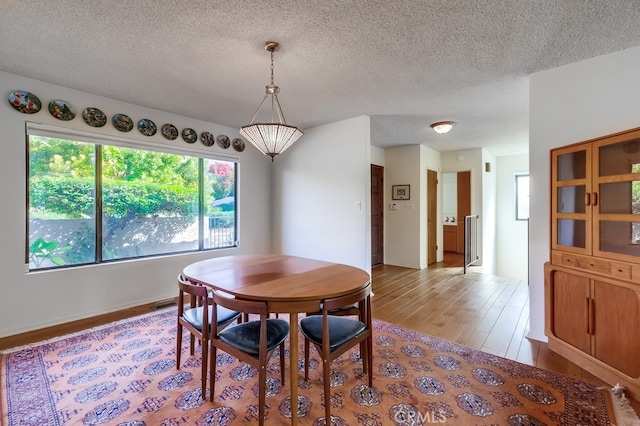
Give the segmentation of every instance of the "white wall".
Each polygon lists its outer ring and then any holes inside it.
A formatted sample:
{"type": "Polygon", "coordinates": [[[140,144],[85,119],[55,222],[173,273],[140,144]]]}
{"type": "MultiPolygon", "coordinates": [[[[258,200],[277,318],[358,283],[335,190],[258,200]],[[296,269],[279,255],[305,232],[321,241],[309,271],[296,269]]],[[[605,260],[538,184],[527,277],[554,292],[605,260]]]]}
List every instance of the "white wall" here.
{"type": "Polygon", "coordinates": [[[421,230],[421,182],[427,178],[421,175],[426,174],[421,167],[421,155],[420,144],[385,149],[385,197],[386,203],[384,207],[385,220],[384,231],[384,263],[394,265],[419,269],[423,267],[423,255],[421,255],[421,245],[424,240],[421,230]],[[410,185],[410,200],[392,200],[392,185],[410,185]],[[389,204],[396,204],[397,210],[391,210],[389,204]]]}
{"type": "Polygon", "coordinates": [[[443,200],[441,204],[443,215],[448,218],[453,217],[457,222],[457,172],[447,172],[442,174],[442,184],[443,200]]]}
{"type": "Polygon", "coordinates": [[[236,129],[122,102],[6,73],[0,71],[0,91],[5,97],[14,90],[27,90],[37,95],[43,103],[42,111],[29,115],[13,110],[6,100],[0,102],[0,127],[2,131],[2,155],[0,159],[0,197],[3,206],[0,215],[3,230],[0,248],[0,269],[3,273],[0,288],[0,337],[19,333],[163,299],[177,295],[176,276],[187,264],[210,257],[239,253],[266,252],[270,251],[271,223],[270,195],[271,191],[271,162],[250,145],[243,153],[212,147],[206,147],[199,142],[190,145],[180,140],[167,141],[158,133],[152,137],[143,136],[135,129],[127,133],[117,132],[110,123],[101,128],[93,128],[85,124],[80,115],[84,107],[99,107],[110,117],[115,113],[125,113],[134,119],[149,118],[159,126],[170,122],[180,129],[190,127],[199,132],[206,130],[216,135],[225,134],[231,138],[239,136],[236,129]],[[240,160],[239,195],[239,227],[240,248],[129,261],[45,272],[25,273],[26,191],[25,121],[31,121],[84,131],[123,137],[140,146],[159,145],[179,148],[184,152],[197,155],[213,151],[237,156],[240,160]],[[78,117],[66,123],[50,116],[46,106],[52,99],[64,99],[76,107],[78,117]],[[30,307],[25,314],[25,303],[30,307]]]}
{"type": "Polygon", "coordinates": [[[496,268],[496,235],[497,231],[496,214],[496,187],[497,183],[496,174],[496,157],[484,149],[482,149],[482,156],[481,171],[482,181],[481,185],[482,197],[482,211],[481,218],[482,232],[480,237],[482,250],[482,255],[481,260],[484,273],[495,274],[496,268]]]}
{"type": "Polygon", "coordinates": [[[544,334],[544,284],[543,265],[549,258],[550,241],[549,204],[549,149],[633,128],[640,126],[640,105],[638,101],[640,86],[640,46],[534,74],[530,78],[530,175],[531,193],[529,261],[530,308],[530,328],[529,337],[546,341],[544,334]]]}
{"type": "Polygon", "coordinates": [[[305,130],[304,136],[292,147],[282,155],[276,158],[273,167],[273,208],[274,252],[312,258],[356,266],[369,272],[371,268],[370,191],[370,117],[363,116],[305,130]]]}
{"type": "Polygon", "coordinates": [[[385,150],[381,148],[375,146],[371,146],[370,149],[370,157],[371,164],[372,164],[384,167],[385,163],[385,150]]]}
{"type": "Polygon", "coordinates": [[[497,157],[496,161],[497,185],[497,203],[496,216],[498,226],[496,236],[496,275],[524,279],[528,279],[528,221],[515,220],[516,205],[515,178],[516,174],[529,174],[529,155],[514,155],[497,157]]]}

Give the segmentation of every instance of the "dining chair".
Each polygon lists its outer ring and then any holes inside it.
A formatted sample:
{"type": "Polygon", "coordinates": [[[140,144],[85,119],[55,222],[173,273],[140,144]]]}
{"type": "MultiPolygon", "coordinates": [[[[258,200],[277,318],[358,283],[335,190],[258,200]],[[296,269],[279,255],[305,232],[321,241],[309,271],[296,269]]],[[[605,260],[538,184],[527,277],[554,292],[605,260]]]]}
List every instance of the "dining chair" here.
{"type": "Polygon", "coordinates": [[[178,281],[179,292],[178,299],[177,328],[177,335],[176,368],[180,369],[183,329],[186,328],[190,334],[190,353],[193,357],[195,350],[195,339],[199,340],[201,344],[201,364],[202,398],[204,401],[206,394],[209,342],[210,337],[213,332],[211,324],[216,324],[216,330],[223,329],[240,318],[241,313],[220,307],[215,308],[215,315],[213,315],[214,309],[210,297],[210,293],[207,287],[189,282],[182,274],[178,274],[178,281]],[[186,298],[190,299],[185,310],[186,298]]]}
{"type": "MultiPolygon", "coordinates": [[[[352,304],[351,304],[330,310],[328,315],[347,316],[360,316],[360,310],[359,303],[357,302],[352,304]]],[[[307,312],[306,316],[318,315],[322,315],[322,304],[321,304],[318,311],[312,312],[307,312]]]]}
{"type": "Polygon", "coordinates": [[[300,321],[300,329],[305,338],[305,380],[308,380],[310,343],[313,343],[323,362],[323,368],[325,419],[325,424],[331,424],[330,408],[331,404],[331,376],[330,365],[332,361],[356,345],[360,346],[360,354],[363,364],[363,372],[367,373],[369,387],[373,387],[372,374],[372,334],[371,299],[370,284],[363,289],[348,295],[322,300],[322,314],[307,316],[300,321]],[[347,316],[331,314],[336,310],[357,305],[353,311],[358,315],[357,319],[347,316]]]}
{"type": "MultiPolygon", "coordinates": [[[[289,323],[283,319],[275,318],[270,318],[267,302],[249,301],[230,297],[224,293],[213,290],[213,304],[219,308],[222,307],[247,314],[259,315],[259,319],[240,323],[213,333],[210,340],[211,348],[211,366],[210,387],[211,391],[210,400],[213,401],[215,385],[214,374],[217,351],[219,349],[254,367],[258,370],[259,398],[259,424],[263,426],[264,420],[267,364],[276,348],[280,347],[280,376],[283,384],[285,367],[284,362],[284,343],[289,333],[289,323]]],[[[214,309],[214,322],[217,317],[214,309]]]]}

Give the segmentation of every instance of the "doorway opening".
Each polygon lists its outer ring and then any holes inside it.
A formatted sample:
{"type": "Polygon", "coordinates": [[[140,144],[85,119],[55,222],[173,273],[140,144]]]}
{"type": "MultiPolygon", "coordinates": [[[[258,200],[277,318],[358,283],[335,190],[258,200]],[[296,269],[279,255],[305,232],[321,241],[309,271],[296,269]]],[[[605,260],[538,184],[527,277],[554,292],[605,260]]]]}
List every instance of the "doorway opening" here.
{"type": "Polygon", "coordinates": [[[471,214],[471,171],[461,171],[459,172],[447,172],[443,173],[443,207],[442,211],[443,215],[443,262],[449,266],[454,267],[463,266],[464,262],[464,218],[471,214]]]}
{"type": "Polygon", "coordinates": [[[427,232],[428,238],[427,245],[427,266],[434,264],[437,260],[437,222],[438,214],[437,191],[437,187],[438,181],[437,176],[437,172],[433,170],[427,170],[427,232]]]}
{"type": "Polygon", "coordinates": [[[383,264],[384,260],[384,219],[383,215],[384,211],[384,168],[380,166],[371,164],[371,263],[372,267],[383,264]]]}

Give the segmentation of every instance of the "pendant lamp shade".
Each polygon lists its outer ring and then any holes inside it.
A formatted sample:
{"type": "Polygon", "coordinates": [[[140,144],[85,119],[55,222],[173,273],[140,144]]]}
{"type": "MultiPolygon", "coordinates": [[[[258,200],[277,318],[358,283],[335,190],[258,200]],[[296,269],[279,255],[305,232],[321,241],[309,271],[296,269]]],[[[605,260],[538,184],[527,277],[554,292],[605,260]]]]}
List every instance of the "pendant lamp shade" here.
{"type": "Polygon", "coordinates": [[[286,123],[278,98],[279,87],[274,85],[273,60],[275,51],[279,48],[279,44],[275,42],[266,42],[265,49],[271,52],[271,84],[266,87],[266,93],[251,121],[249,125],[243,126],[240,130],[240,134],[245,137],[248,141],[264,154],[268,156],[272,159],[286,150],[297,140],[303,135],[303,132],[296,127],[286,123]],[[269,97],[272,111],[270,123],[264,122],[254,123],[262,107],[269,97]]]}
{"type": "Polygon", "coordinates": [[[273,158],[283,152],[293,144],[298,139],[304,134],[296,127],[284,124],[270,123],[257,123],[251,125],[243,126],[240,131],[243,136],[264,154],[273,158]]]}

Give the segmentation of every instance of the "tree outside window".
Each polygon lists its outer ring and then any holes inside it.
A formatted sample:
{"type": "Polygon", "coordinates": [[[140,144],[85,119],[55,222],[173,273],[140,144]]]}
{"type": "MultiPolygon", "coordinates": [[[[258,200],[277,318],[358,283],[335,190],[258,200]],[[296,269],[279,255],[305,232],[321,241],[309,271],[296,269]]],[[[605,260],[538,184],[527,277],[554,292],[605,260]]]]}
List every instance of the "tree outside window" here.
{"type": "Polygon", "coordinates": [[[26,259],[30,270],[56,268],[157,255],[236,246],[236,163],[177,154],[29,135],[28,210],[28,236],[26,259]]]}

